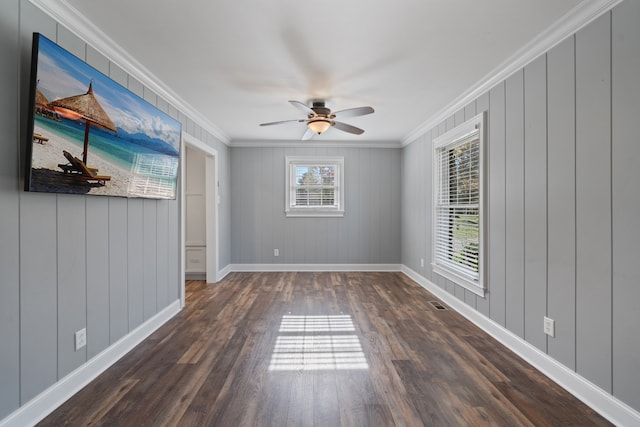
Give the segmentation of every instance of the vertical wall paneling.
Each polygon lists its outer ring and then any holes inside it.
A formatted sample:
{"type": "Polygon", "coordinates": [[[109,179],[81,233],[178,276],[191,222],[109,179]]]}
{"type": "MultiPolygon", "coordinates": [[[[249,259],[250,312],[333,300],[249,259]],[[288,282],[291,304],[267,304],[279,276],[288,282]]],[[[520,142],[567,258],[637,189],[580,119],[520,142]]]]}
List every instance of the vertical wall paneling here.
{"type": "Polygon", "coordinates": [[[109,62],[107,58],[106,58],[95,49],[90,46],[86,46],[86,62],[93,67],[104,74],[109,76],[109,62]]]}
{"type": "Polygon", "coordinates": [[[371,227],[372,212],[375,208],[375,204],[380,202],[380,200],[374,200],[371,196],[372,185],[371,182],[371,175],[373,171],[371,163],[371,150],[358,150],[358,156],[360,160],[358,169],[347,173],[347,177],[357,178],[357,185],[353,191],[357,193],[358,200],[358,204],[360,211],[358,218],[362,225],[362,230],[360,244],[357,250],[359,257],[358,261],[363,263],[370,259],[372,252],[372,235],[369,231],[371,227]],[[370,205],[366,206],[367,200],[370,200],[370,205]]]}
{"type": "Polygon", "coordinates": [[[159,96],[158,95],[157,102],[157,108],[165,113],[169,114],[168,113],[169,109],[169,105],[167,101],[159,96]]]}
{"type": "Polygon", "coordinates": [[[127,87],[128,83],[128,76],[124,70],[117,65],[110,61],[109,66],[109,74],[108,74],[110,78],[124,87],[127,87]]]}
{"type": "MultiPolygon", "coordinates": [[[[446,119],[445,124],[445,132],[451,130],[455,127],[456,123],[455,118],[455,114],[446,119]]],[[[462,109],[459,113],[463,116],[464,112],[462,109]]]]}
{"type": "Polygon", "coordinates": [[[56,195],[51,195],[22,193],[20,199],[20,314],[20,357],[21,404],[25,403],[57,380],[58,359],[57,348],[58,299],[57,278],[56,195]]]}
{"type": "Polygon", "coordinates": [[[230,191],[235,195],[232,202],[233,263],[306,264],[351,263],[363,264],[396,263],[400,261],[400,218],[393,213],[400,210],[400,150],[376,148],[337,148],[299,147],[293,148],[253,147],[231,148],[232,170],[230,191]],[[286,164],[285,157],[294,156],[343,156],[345,161],[345,217],[327,218],[286,217],[284,212],[286,164]],[[280,257],[273,256],[273,248],[280,249],[280,257]]]}
{"type": "MultiPolygon", "coordinates": [[[[489,189],[490,181],[489,183],[490,169],[488,168],[489,148],[489,144],[485,140],[484,157],[484,176],[485,180],[483,189],[484,193],[484,225],[484,251],[482,256],[488,261],[488,246],[487,241],[489,238],[488,229],[490,213],[488,208],[490,198],[489,189]]],[[[486,92],[478,98],[474,104],[473,115],[467,116],[470,118],[478,114],[485,112],[487,116],[485,123],[487,130],[486,136],[489,140],[490,132],[491,116],[489,112],[490,104],[490,97],[489,92],[486,92]]],[[[476,295],[476,309],[486,317],[490,317],[490,308],[491,294],[486,294],[484,298],[476,295]]],[[[486,280],[489,263],[485,261],[484,266],[485,281],[486,280]]]]}
{"type": "Polygon", "coordinates": [[[491,303],[489,317],[504,327],[506,323],[506,282],[505,278],[506,260],[506,252],[505,243],[506,239],[505,200],[506,177],[505,116],[505,83],[500,83],[489,91],[488,135],[486,149],[487,156],[486,160],[487,171],[486,176],[488,180],[485,212],[488,216],[488,229],[486,234],[488,241],[485,246],[487,250],[486,257],[488,297],[491,303]]]}
{"type": "Polygon", "coordinates": [[[638,188],[640,181],[640,147],[638,135],[638,120],[640,116],[640,86],[637,81],[640,74],[640,27],[637,22],[640,17],[640,2],[626,1],[612,11],[612,39],[612,101],[612,148],[613,258],[613,394],[635,408],[640,408],[640,332],[639,324],[640,314],[640,290],[637,266],[640,255],[640,227],[638,223],[638,213],[640,209],[640,192],[638,188]]]}
{"type": "MultiPolygon", "coordinates": [[[[275,262],[279,262],[282,255],[278,257],[274,257],[275,241],[275,236],[273,227],[266,223],[268,218],[274,218],[274,214],[276,209],[276,202],[272,196],[272,192],[268,188],[269,179],[259,179],[260,185],[264,186],[258,194],[257,202],[261,212],[270,212],[266,215],[260,215],[257,219],[260,223],[259,227],[264,230],[264,234],[259,251],[258,258],[258,263],[275,262]]],[[[260,174],[266,177],[272,176],[273,160],[273,150],[266,150],[261,157],[260,174]]]]}
{"type": "MultiPolygon", "coordinates": [[[[243,261],[240,255],[242,235],[243,231],[240,225],[245,223],[242,216],[246,214],[241,203],[244,202],[245,198],[234,197],[231,201],[231,216],[235,219],[231,223],[231,234],[235,237],[231,242],[231,256],[232,262],[241,263],[243,261]]],[[[230,157],[231,163],[231,170],[235,170],[240,164],[239,160],[241,156],[240,154],[241,148],[237,148],[231,152],[233,153],[230,157]]],[[[235,183],[241,188],[245,184],[246,174],[240,174],[236,179],[242,181],[235,183]]]]}
{"type": "Polygon", "coordinates": [[[161,200],[157,202],[156,242],[157,246],[156,257],[156,264],[157,312],[173,301],[168,301],[168,287],[170,282],[168,276],[168,265],[172,260],[169,256],[168,238],[169,228],[169,220],[168,211],[170,202],[165,200],[161,200]]]}
{"type": "Polygon", "coordinates": [[[524,71],[519,71],[506,80],[506,146],[505,150],[506,162],[506,197],[505,201],[506,213],[506,268],[505,279],[507,284],[506,295],[506,327],[512,332],[524,338],[524,312],[525,308],[524,295],[524,223],[525,219],[524,202],[524,71]]]}
{"type": "Polygon", "coordinates": [[[156,106],[157,102],[157,95],[150,89],[146,87],[143,87],[143,96],[144,100],[145,100],[152,105],[156,106]]]}
{"type": "Polygon", "coordinates": [[[143,279],[144,283],[143,288],[143,318],[146,320],[153,316],[157,311],[157,233],[157,211],[156,206],[158,202],[154,200],[147,199],[143,201],[143,245],[143,279]]]}
{"type": "Polygon", "coordinates": [[[611,392],[611,206],[611,134],[610,23],[611,13],[607,13],[576,34],[576,223],[577,250],[576,254],[577,272],[576,342],[577,372],[605,390],[611,392]]]}
{"type": "MultiPolygon", "coordinates": [[[[458,126],[465,122],[465,108],[463,108],[459,110],[454,114],[453,124],[454,126],[458,126]]],[[[451,130],[452,128],[448,126],[446,130],[451,130]]]]}
{"type": "Polygon", "coordinates": [[[86,202],[86,293],[87,308],[86,317],[87,339],[87,359],[92,358],[108,347],[110,342],[109,329],[110,325],[109,318],[110,299],[109,290],[109,267],[110,263],[109,250],[109,199],[102,197],[87,197],[86,202]]]}
{"type": "Polygon", "coordinates": [[[466,105],[464,109],[465,121],[470,119],[474,117],[477,113],[477,100],[475,100],[466,105]]]}
{"type": "MultiPolygon", "coordinates": [[[[359,157],[355,149],[348,149],[348,154],[345,159],[345,218],[349,218],[350,225],[354,218],[359,218],[361,207],[359,195],[357,175],[360,165],[359,157]]],[[[360,239],[360,227],[354,227],[348,227],[348,263],[356,263],[361,261],[357,257],[360,239]]]]}
{"type": "MultiPolygon", "coordinates": [[[[252,199],[250,204],[251,208],[250,213],[252,217],[250,229],[254,232],[250,235],[249,243],[251,247],[251,259],[259,263],[263,262],[264,258],[262,251],[262,243],[264,239],[264,233],[260,233],[261,228],[265,215],[265,211],[261,205],[261,197],[263,193],[269,191],[268,182],[263,179],[261,158],[261,154],[256,152],[252,153],[253,159],[252,164],[256,167],[257,174],[248,185],[247,189],[252,195],[252,199]]],[[[301,242],[303,245],[307,242],[301,242]]]]}
{"type": "Polygon", "coordinates": [[[180,298],[181,287],[184,282],[184,278],[180,276],[180,253],[181,249],[180,232],[180,213],[178,204],[178,200],[167,201],[168,204],[169,224],[167,231],[168,243],[168,256],[169,262],[167,267],[168,271],[167,275],[168,281],[167,295],[168,304],[180,298]]]}
{"type": "Polygon", "coordinates": [[[543,318],[546,313],[547,271],[547,132],[546,111],[547,105],[546,92],[546,55],[542,55],[524,68],[524,95],[525,129],[524,164],[525,240],[524,250],[525,260],[525,339],[546,353],[546,336],[543,330],[543,318]]]}
{"type": "MultiPolygon", "coordinates": [[[[378,171],[369,171],[369,177],[370,191],[369,196],[373,201],[371,209],[369,211],[371,215],[370,222],[370,229],[382,229],[384,218],[383,219],[384,208],[380,194],[391,194],[390,192],[385,193],[386,187],[389,182],[389,177],[387,175],[391,170],[380,170],[378,171]]],[[[369,246],[369,258],[372,263],[379,263],[381,258],[382,246],[387,244],[381,241],[381,233],[371,233],[371,243],[369,246]]],[[[381,164],[382,160],[380,150],[370,150],[370,164],[381,164]]]]}
{"type": "Polygon", "coordinates": [[[127,206],[127,200],[122,198],[108,198],[108,212],[109,276],[109,339],[110,344],[114,343],[129,331],[128,288],[129,279],[128,270],[128,238],[127,221],[128,217],[127,206]]]}
{"type": "Polygon", "coordinates": [[[131,75],[129,75],[127,80],[127,84],[126,87],[132,92],[137,95],[141,98],[143,98],[144,94],[144,88],[142,83],[131,75]]]}
{"type": "Polygon", "coordinates": [[[58,379],[62,378],[85,362],[87,358],[87,347],[75,351],[75,332],[86,327],[86,265],[87,259],[85,213],[85,198],[74,195],[57,195],[57,274],[58,310],[57,323],[58,379]]]}
{"type": "MultiPolygon", "coordinates": [[[[19,195],[17,191],[18,185],[18,144],[4,144],[0,158],[0,234],[2,241],[0,248],[0,326],[0,338],[2,342],[0,349],[0,420],[20,405],[19,387],[20,371],[19,337],[20,300],[19,279],[19,195]]],[[[19,11],[19,0],[3,2],[3,13],[0,13],[0,57],[7,59],[0,62],[0,93],[12,102],[0,103],[0,133],[9,141],[19,141],[18,122],[18,87],[15,83],[18,79],[16,62],[19,58],[19,40],[17,26],[19,11]]]]}
{"type": "Polygon", "coordinates": [[[547,315],[555,321],[555,338],[548,337],[548,354],[558,360],[571,369],[575,369],[575,266],[575,218],[576,214],[575,199],[575,85],[574,37],[570,37],[547,54],[548,140],[547,174],[548,178],[548,261],[547,270],[548,278],[547,315]]]}
{"type": "Polygon", "coordinates": [[[144,211],[142,199],[129,199],[127,205],[127,242],[128,258],[127,262],[128,302],[128,309],[129,331],[133,330],[143,322],[144,318],[144,239],[145,235],[144,224],[144,211]]]}
{"type": "MultiPolygon", "coordinates": [[[[82,60],[86,60],[86,44],[65,27],[61,25],[58,25],[57,30],[57,40],[53,40],[59,45],[74,55],[82,60]]],[[[86,88],[88,89],[89,84],[90,80],[86,82],[86,88]]]]}
{"type": "MultiPolygon", "coordinates": [[[[403,178],[402,195],[402,207],[401,211],[402,219],[402,263],[408,266],[415,271],[424,274],[424,268],[420,268],[420,258],[425,255],[421,247],[421,236],[425,236],[423,228],[430,227],[432,223],[426,221],[425,211],[426,187],[421,179],[411,179],[421,175],[421,171],[431,167],[426,165],[426,158],[419,155],[423,150],[424,142],[420,140],[409,145],[403,150],[402,169],[403,178]]],[[[429,258],[425,263],[431,263],[429,258]]]]}

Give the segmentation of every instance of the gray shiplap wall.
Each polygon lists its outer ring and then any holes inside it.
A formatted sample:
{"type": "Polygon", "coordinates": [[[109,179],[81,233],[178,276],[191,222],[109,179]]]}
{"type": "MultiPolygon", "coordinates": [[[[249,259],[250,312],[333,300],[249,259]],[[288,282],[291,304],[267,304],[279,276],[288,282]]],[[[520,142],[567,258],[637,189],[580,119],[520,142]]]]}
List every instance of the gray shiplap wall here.
{"type": "Polygon", "coordinates": [[[291,148],[233,147],[231,151],[231,177],[233,197],[231,206],[233,239],[231,248],[232,264],[371,264],[400,263],[400,150],[380,148],[323,148],[303,147],[291,148]],[[287,155],[306,156],[344,156],[345,192],[345,216],[341,218],[285,218],[285,159],[287,155]],[[275,258],[272,251],[279,248],[280,256],[275,258]]]}
{"type": "Polygon", "coordinates": [[[220,266],[230,263],[229,160],[227,147],[171,105],[26,0],[3,0],[0,14],[0,188],[0,420],[129,333],[148,319],[179,298],[180,280],[179,275],[180,223],[179,202],[21,192],[21,170],[28,85],[32,32],[41,33],[183,123],[183,129],[218,150],[220,174],[220,266]],[[76,353],[73,347],[73,333],[83,327],[87,328],[87,346],[76,353]]]}
{"type": "Polygon", "coordinates": [[[404,148],[402,158],[402,263],[451,293],[636,410],[640,410],[640,291],[636,267],[640,254],[640,228],[636,219],[640,204],[640,140],[636,129],[640,113],[640,28],[640,1],[625,1],[491,89],[475,102],[477,112],[487,111],[489,133],[487,149],[487,264],[488,293],[486,298],[470,297],[455,285],[430,271],[431,213],[431,140],[469,116],[467,107],[404,148]],[[542,318],[545,314],[556,320],[556,338],[542,334],[542,318]],[[425,258],[427,267],[420,269],[419,258],[425,258]]]}

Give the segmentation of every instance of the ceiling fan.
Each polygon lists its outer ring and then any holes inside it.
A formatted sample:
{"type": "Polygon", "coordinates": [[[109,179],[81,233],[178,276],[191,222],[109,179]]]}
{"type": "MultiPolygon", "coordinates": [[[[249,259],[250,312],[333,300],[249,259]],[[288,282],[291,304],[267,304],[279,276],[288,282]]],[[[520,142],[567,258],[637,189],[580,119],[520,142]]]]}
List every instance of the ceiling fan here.
{"type": "Polygon", "coordinates": [[[346,109],[333,112],[326,105],[325,100],[314,100],[310,101],[311,107],[308,106],[301,102],[292,100],[290,103],[295,107],[307,114],[307,118],[279,121],[259,124],[262,126],[267,126],[291,122],[295,122],[306,123],[307,129],[301,140],[307,140],[311,138],[316,134],[320,134],[326,131],[332,126],[342,131],[358,135],[362,134],[364,130],[348,124],[337,121],[334,119],[339,118],[355,117],[373,113],[374,109],[370,106],[346,109]]]}

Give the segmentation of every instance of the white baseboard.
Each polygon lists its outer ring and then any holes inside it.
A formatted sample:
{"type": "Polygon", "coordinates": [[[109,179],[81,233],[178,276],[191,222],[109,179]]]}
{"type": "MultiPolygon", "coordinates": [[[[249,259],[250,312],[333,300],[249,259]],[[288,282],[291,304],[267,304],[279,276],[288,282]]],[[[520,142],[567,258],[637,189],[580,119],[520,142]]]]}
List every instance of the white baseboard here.
{"type": "Polygon", "coordinates": [[[390,272],[401,271],[402,267],[401,264],[230,264],[230,271],[237,272],[333,272],[347,272],[351,271],[358,272],[390,272]]]}
{"type": "Polygon", "coordinates": [[[219,269],[216,279],[217,283],[218,282],[224,279],[228,274],[232,272],[231,266],[233,265],[229,264],[223,268],[220,271],[219,269]]]}
{"type": "Polygon", "coordinates": [[[587,380],[572,370],[568,368],[494,321],[475,310],[462,301],[406,266],[402,266],[402,272],[486,332],[576,397],[614,424],[618,426],[640,426],[640,413],[613,396],[587,380]]]}
{"type": "Polygon", "coordinates": [[[176,300],[171,304],[124,337],[66,376],[32,399],[0,422],[0,427],[21,427],[34,425],[43,419],[126,354],[174,316],[180,311],[180,300],[176,300]]]}

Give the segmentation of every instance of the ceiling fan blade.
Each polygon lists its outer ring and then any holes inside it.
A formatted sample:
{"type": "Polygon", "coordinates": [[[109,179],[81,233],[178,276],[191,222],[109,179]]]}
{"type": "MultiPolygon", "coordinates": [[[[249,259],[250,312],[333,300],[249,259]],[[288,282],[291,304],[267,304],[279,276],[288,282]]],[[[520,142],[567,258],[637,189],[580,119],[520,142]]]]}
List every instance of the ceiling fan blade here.
{"type": "Polygon", "coordinates": [[[374,112],[373,108],[369,106],[362,107],[340,110],[331,114],[338,118],[344,118],[360,116],[370,114],[374,112]]]}
{"type": "Polygon", "coordinates": [[[272,122],[264,123],[260,124],[260,126],[267,126],[274,125],[291,122],[301,122],[305,120],[299,119],[294,119],[292,120],[288,120],[272,122]]]}
{"type": "Polygon", "coordinates": [[[316,115],[315,111],[303,103],[298,101],[292,100],[288,101],[295,107],[304,112],[305,114],[310,115],[316,115]]]}
{"type": "Polygon", "coordinates": [[[317,134],[310,129],[308,128],[307,127],[306,131],[302,137],[302,140],[308,140],[312,138],[317,134]]]}
{"type": "Polygon", "coordinates": [[[333,126],[338,129],[342,131],[358,135],[363,134],[364,130],[351,125],[339,122],[334,122],[333,126]]]}

